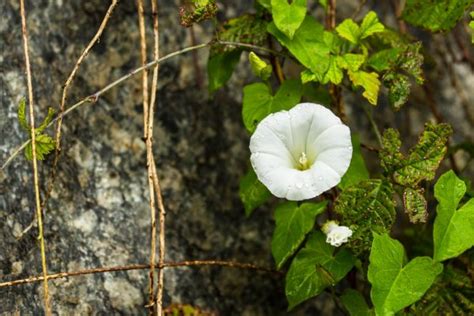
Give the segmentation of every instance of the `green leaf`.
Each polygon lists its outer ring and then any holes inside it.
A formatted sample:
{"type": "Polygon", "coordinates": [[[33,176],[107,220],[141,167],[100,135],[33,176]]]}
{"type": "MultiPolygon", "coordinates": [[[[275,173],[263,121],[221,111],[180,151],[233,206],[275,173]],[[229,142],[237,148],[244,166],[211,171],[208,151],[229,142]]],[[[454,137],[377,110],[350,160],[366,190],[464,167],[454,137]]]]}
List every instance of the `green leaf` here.
{"type": "Polygon", "coordinates": [[[341,224],[350,227],[353,233],[347,245],[356,253],[360,253],[369,250],[372,242],[372,231],[380,233],[389,232],[394,221],[396,213],[393,198],[393,190],[389,183],[383,180],[377,179],[366,179],[358,182],[352,186],[345,189],[340,193],[335,203],[335,212],[340,215],[342,219],[341,224]]]}
{"type": "Polygon", "coordinates": [[[312,72],[321,76],[325,74],[329,67],[329,57],[330,49],[324,39],[324,29],[322,25],[317,22],[314,18],[307,15],[300,27],[295,33],[292,39],[290,39],[284,34],[271,22],[268,26],[268,31],[284,46],[292,53],[301,64],[312,71],[312,72]]]}
{"type": "MultiPolygon", "coordinates": [[[[474,21],[471,21],[469,22],[469,26],[471,30],[471,41],[474,45],[474,21]]],[[[471,18],[474,20],[474,12],[473,10],[470,14],[471,18]]]]}
{"type": "Polygon", "coordinates": [[[393,315],[397,312],[419,300],[430,287],[436,278],[443,270],[443,265],[435,261],[428,257],[417,257],[406,264],[406,255],[403,246],[396,240],[390,238],[388,234],[380,235],[374,232],[374,238],[369,259],[370,263],[368,269],[368,280],[372,285],[371,296],[375,309],[377,315],[393,315]]]}
{"type": "Polygon", "coordinates": [[[348,71],[349,77],[352,82],[354,86],[360,86],[364,88],[363,96],[373,105],[377,105],[377,100],[380,86],[380,82],[378,78],[378,74],[374,72],[369,73],[364,71],[348,71]]]}
{"type": "Polygon", "coordinates": [[[19,103],[18,114],[18,120],[22,128],[27,131],[30,131],[30,127],[28,122],[26,118],[26,102],[25,98],[22,98],[19,103]]]}
{"type": "Polygon", "coordinates": [[[271,11],[271,0],[257,0],[258,3],[263,7],[269,11],[271,11]]]}
{"type": "Polygon", "coordinates": [[[223,86],[230,78],[233,72],[235,67],[240,60],[241,50],[232,50],[232,51],[214,54],[209,57],[207,68],[208,78],[208,88],[210,93],[214,92],[223,86]]]}
{"type": "Polygon", "coordinates": [[[245,211],[246,216],[250,216],[253,210],[265,203],[271,195],[267,188],[259,181],[253,169],[251,168],[246,174],[240,181],[239,190],[239,195],[244,205],[245,211]]]}
{"type": "Polygon", "coordinates": [[[452,29],[461,18],[468,7],[474,3],[474,0],[439,0],[435,1],[425,0],[407,0],[405,6],[402,16],[403,19],[412,25],[421,27],[430,30],[434,32],[448,30],[452,29]]]}
{"type": "Polygon", "coordinates": [[[365,164],[365,162],[361,152],[359,137],[357,134],[352,134],[352,140],[353,152],[351,162],[347,171],[342,178],[341,181],[338,185],[339,188],[343,190],[361,181],[369,178],[369,173],[365,164]]]}
{"type": "Polygon", "coordinates": [[[285,290],[289,305],[288,310],[292,309],[297,305],[308,299],[321,293],[326,287],[335,285],[352,269],[355,259],[349,251],[342,249],[334,255],[334,248],[325,242],[325,235],[320,232],[314,232],[308,239],[303,249],[301,249],[293,260],[286,276],[286,281],[285,290]]]}
{"type": "Polygon", "coordinates": [[[343,73],[340,67],[339,68],[337,57],[333,56],[330,57],[329,67],[327,71],[324,75],[321,81],[322,84],[329,82],[329,81],[335,84],[340,84],[343,78],[343,73]]]}
{"type": "Polygon", "coordinates": [[[354,54],[348,53],[337,57],[338,64],[341,68],[352,71],[354,72],[358,70],[365,61],[366,60],[366,56],[362,54],[354,54]]]}
{"type": "Polygon", "coordinates": [[[286,0],[271,0],[272,12],[273,20],[277,28],[281,31],[290,39],[292,39],[296,31],[301,25],[306,15],[306,0],[293,0],[291,4],[286,0]]]}
{"type": "Polygon", "coordinates": [[[249,56],[249,60],[253,73],[258,77],[265,81],[269,79],[272,73],[272,66],[268,64],[260,58],[254,53],[250,51],[249,56]]]}
{"type": "Polygon", "coordinates": [[[360,33],[360,29],[358,25],[351,19],[346,19],[336,27],[336,31],[341,37],[346,39],[352,43],[357,44],[359,40],[360,33]]]}
{"type": "Polygon", "coordinates": [[[416,223],[420,222],[425,223],[427,219],[428,215],[427,210],[427,202],[423,194],[425,190],[421,188],[415,189],[406,187],[404,190],[403,195],[403,202],[405,210],[409,217],[411,223],[416,223]]]}
{"type": "Polygon", "coordinates": [[[458,211],[457,209],[460,202],[466,191],[466,186],[464,182],[458,178],[452,170],[442,175],[435,184],[434,192],[436,200],[438,201],[437,214],[434,224],[433,232],[434,248],[434,260],[441,261],[455,257],[459,255],[474,245],[474,197],[467,201],[458,211]]]}
{"type": "Polygon", "coordinates": [[[364,298],[361,293],[353,289],[348,289],[344,291],[342,297],[341,295],[341,300],[344,306],[347,310],[350,316],[366,316],[373,315],[367,304],[364,298]]]}
{"type": "Polygon", "coordinates": [[[299,80],[285,80],[279,88],[274,96],[271,95],[270,87],[262,83],[255,83],[244,87],[243,106],[242,113],[244,124],[248,131],[253,132],[260,121],[269,114],[279,111],[290,109],[300,101],[302,93],[302,86],[299,80]]]}
{"type": "Polygon", "coordinates": [[[366,38],[375,33],[383,32],[385,30],[384,25],[380,23],[376,14],[373,10],[367,13],[367,14],[364,18],[360,27],[360,33],[359,38],[362,39],[366,38]]]}
{"type": "Polygon", "coordinates": [[[54,117],[55,111],[52,107],[48,108],[48,113],[46,117],[42,123],[41,122],[40,126],[35,129],[35,132],[38,133],[38,134],[43,132],[53,119],[54,117]]]}
{"type": "Polygon", "coordinates": [[[401,143],[398,132],[392,129],[388,129],[383,136],[383,147],[379,154],[382,162],[382,166],[388,173],[393,175],[393,180],[397,183],[401,185],[412,187],[416,186],[421,180],[433,180],[435,173],[447,150],[446,143],[452,131],[451,127],[447,124],[436,124],[426,123],[425,130],[419,139],[418,143],[410,150],[409,154],[406,158],[400,153],[399,148],[401,143]]]}
{"type": "Polygon", "coordinates": [[[291,257],[304,240],[307,234],[313,229],[316,216],[325,210],[327,203],[328,202],[324,201],[319,203],[304,203],[300,206],[295,202],[287,202],[278,206],[275,212],[276,227],[272,239],[272,253],[278,269],[282,267],[289,257],[291,257]]]}
{"type": "Polygon", "coordinates": [[[371,11],[364,17],[360,27],[351,19],[346,19],[336,27],[336,32],[342,37],[354,44],[358,44],[360,40],[366,38],[375,33],[383,32],[385,29],[383,25],[379,21],[377,16],[375,12],[371,11]]]}
{"type": "Polygon", "coordinates": [[[367,65],[372,68],[378,72],[381,72],[385,70],[388,70],[396,66],[399,58],[403,51],[403,48],[391,48],[382,50],[370,56],[367,61],[367,65]]]}
{"type": "MultiPolygon", "coordinates": [[[[39,134],[37,135],[36,136],[36,158],[39,160],[44,160],[46,155],[48,154],[55,149],[55,142],[49,135],[43,134],[39,134]]],[[[25,156],[28,160],[32,160],[33,159],[32,148],[32,144],[30,141],[25,148],[25,156]]]]}

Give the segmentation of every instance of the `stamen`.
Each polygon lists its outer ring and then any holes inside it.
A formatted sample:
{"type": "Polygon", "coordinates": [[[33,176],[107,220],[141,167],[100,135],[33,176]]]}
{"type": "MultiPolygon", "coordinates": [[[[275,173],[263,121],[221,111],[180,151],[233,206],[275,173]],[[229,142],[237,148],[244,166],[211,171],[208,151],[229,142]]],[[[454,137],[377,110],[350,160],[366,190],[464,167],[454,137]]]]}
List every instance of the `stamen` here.
{"type": "Polygon", "coordinates": [[[303,170],[309,169],[309,162],[305,153],[306,152],[302,152],[300,155],[299,160],[298,159],[299,164],[298,169],[303,170]]]}

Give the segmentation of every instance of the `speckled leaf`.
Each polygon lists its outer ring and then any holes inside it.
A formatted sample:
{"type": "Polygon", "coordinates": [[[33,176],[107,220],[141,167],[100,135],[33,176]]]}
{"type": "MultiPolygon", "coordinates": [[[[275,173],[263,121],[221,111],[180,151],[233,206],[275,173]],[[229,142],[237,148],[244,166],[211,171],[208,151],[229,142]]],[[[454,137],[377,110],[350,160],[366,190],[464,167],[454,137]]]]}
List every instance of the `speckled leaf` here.
{"type": "Polygon", "coordinates": [[[409,217],[411,223],[416,223],[420,222],[425,223],[428,215],[427,210],[427,202],[424,196],[424,189],[420,188],[414,189],[408,187],[404,189],[403,196],[403,202],[405,210],[409,217]]]}
{"type": "Polygon", "coordinates": [[[368,280],[372,284],[371,297],[377,315],[393,315],[397,312],[419,300],[430,287],[436,278],[443,270],[443,265],[435,261],[429,257],[417,257],[406,264],[406,255],[403,246],[396,240],[390,238],[388,234],[380,235],[375,232],[369,259],[370,263],[368,269],[368,280]]]}
{"type": "Polygon", "coordinates": [[[366,179],[358,182],[342,191],[335,202],[335,212],[339,214],[342,219],[341,224],[349,227],[353,230],[353,234],[347,245],[356,253],[360,253],[369,250],[372,242],[372,231],[380,233],[389,232],[395,218],[396,213],[393,198],[393,190],[390,184],[384,180],[376,179],[366,179]]]}
{"type": "Polygon", "coordinates": [[[344,306],[347,310],[350,316],[366,316],[373,315],[373,311],[369,309],[369,308],[364,298],[360,292],[353,289],[347,289],[340,298],[344,306]]]}
{"type": "Polygon", "coordinates": [[[292,53],[301,64],[312,71],[312,72],[321,76],[326,73],[329,66],[329,54],[331,49],[325,41],[323,26],[310,16],[306,16],[301,26],[295,33],[292,39],[290,39],[286,36],[272,23],[268,25],[268,31],[284,46],[292,53]]]}
{"type": "Polygon", "coordinates": [[[335,285],[352,269],[355,259],[347,249],[342,249],[334,255],[334,248],[325,242],[325,235],[320,232],[316,232],[311,234],[303,249],[301,249],[293,260],[286,276],[286,283],[285,290],[289,305],[288,309],[290,310],[304,301],[321,293],[326,287],[335,285]]]}
{"type": "Polygon", "coordinates": [[[441,261],[455,257],[474,246],[474,197],[467,201],[460,209],[456,210],[460,202],[466,191],[466,186],[464,182],[457,177],[453,171],[448,171],[439,178],[435,186],[434,191],[435,197],[438,202],[437,213],[433,229],[434,251],[434,260],[441,261]]]}
{"type": "Polygon", "coordinates": [[[272,239],[272,253],[278,269],[282,267],[289,257],[292,256],[304,240],[307,234],[313,229],[316,216],[325,210],[327,203],[328,202],[324,201],[319,203],[304,203],[299,206],[296,202],[287,202],[278,206],[275,211],[275,217],[276,227],[272,239]]]}
{"type": "Polygon", "coordinates": [[[413,25],[421,27],[435,32],[437,31],[450,30],[456,25],[457,21],[461,19],[466,9],[474,3],[474,0],[438,0],[434,1],[430,0],[407,0],[405,6],[402,16],[404,20],[413,25]]]}
{"type": "Polygon", "coordinates": [[[241,180],[239,187],[239,195],[243,203],[245,208],[245,212],[246,216],[250,216],[254,209],[260,206],[264,203],[270,198],[271,194],[268,190],[258,179],[252,167],[241,180]]]}
{"type": "Polygon", "coordinates": [[[242,113],[244,124],[248,131],[253,132],[260,121],[269,114],[275,112],[282,110],[288,110],[300,101],[302,94],[302,86],[299,80],[285,80],[279,88],[275,95],[272,95],[269,87],[263,83],[255,83],[244,87],[243,95],[243,104],[242,113]]]}
{"type": "Polygon", "coordinates": [[[395,111],[400,110],[403,105],[408,101],[408,97],[410,93],[410,85],[409,78],[402,74],[390,72],[383,76],[384,85],[388,87],[389,91],[388,96],[390,104],[395,111]]]}
{"type": "Polygon", "coordinates": [[[293,0],[291,4],[286,0],[271,0],[272,14],[273,20],[278,29],[284,33],[290,40],[293,36],[302,23],[306,15],[306,0],[293,0]]]}
{"type": "Polygon", "coordinates": [[[337,185],[341,189],[345,189],[361,181],[369,178],[369,173],[365,164],[365,162],[361,152],[360,143],[359,138],[357,134],[352,134],[352,140],[353,152],[351,162],[349,167],[347,171],[342,178],[340,183],[337,185]]]}
{"type": "Polygon", "coordinates": [[[364,88],[363,96],[373,105],[377,105],[377,101],[380,85],[381,84],[378,78],[378,74],[374,72],[369,73],[364,71],[348,71],[348,75],[354,86],[360,86],[364,88]]]}
{"type": "Polygon", "coordinates": [[[392,129],[387,129],[383,136],[383,147],[380,153],[383,168],[390,174],[392,174],[395,182],[401,185],[412,187],[416,186],[421,180],[433,180],[435,173],[447,150],[446,143],[452,131],[451,127],[447,124],[436,124],[426,123],[425,130],[420,137],[418,143],[410,151],[408,157],[405,158],[399,151],[400,141],[398,132],[392,129]]]}

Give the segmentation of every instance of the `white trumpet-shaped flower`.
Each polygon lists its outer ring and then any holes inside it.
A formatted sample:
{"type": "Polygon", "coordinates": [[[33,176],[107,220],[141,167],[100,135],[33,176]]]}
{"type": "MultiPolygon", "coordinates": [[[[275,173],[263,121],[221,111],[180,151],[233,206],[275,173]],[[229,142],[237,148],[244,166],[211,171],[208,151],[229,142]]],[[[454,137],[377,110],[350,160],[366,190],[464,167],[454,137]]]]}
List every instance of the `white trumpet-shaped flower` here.
{"type": "Polygon", "coordinates": [[[352,157],[352,147],[349,128],[336,116],[328,109],[321,105],[312,103],[301,103],[289,110],[270,114],[260,122],[250,140],[251,162],[258,178],[270,191],[273,195],[290,200],[297,201],[313,198],[337,185],[348,168],[352,157]]]}
{"type": "Polygon", "coordinates": [[[322,230],[326,235],[327,236],[326,241],[328,243],[335,247],[338,247],[347,242],[350,237],[351,237],[353,233],[351,229],[345,226],[340,226],[334,221],[328,221],[323,225],[322,230]]]}

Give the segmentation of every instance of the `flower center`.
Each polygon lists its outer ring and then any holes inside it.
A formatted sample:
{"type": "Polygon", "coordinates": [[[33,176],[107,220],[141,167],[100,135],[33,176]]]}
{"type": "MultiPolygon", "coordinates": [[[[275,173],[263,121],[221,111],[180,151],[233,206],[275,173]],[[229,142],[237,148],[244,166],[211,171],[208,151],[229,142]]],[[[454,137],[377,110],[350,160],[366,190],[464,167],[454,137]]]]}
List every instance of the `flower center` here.
{"type": "Polygon", "coordinates": [[[302,152],[299,157],[298,164],[298,170],[306,170],[310,168],[310,163],[307,157],[305,152],[302,152]]]}

